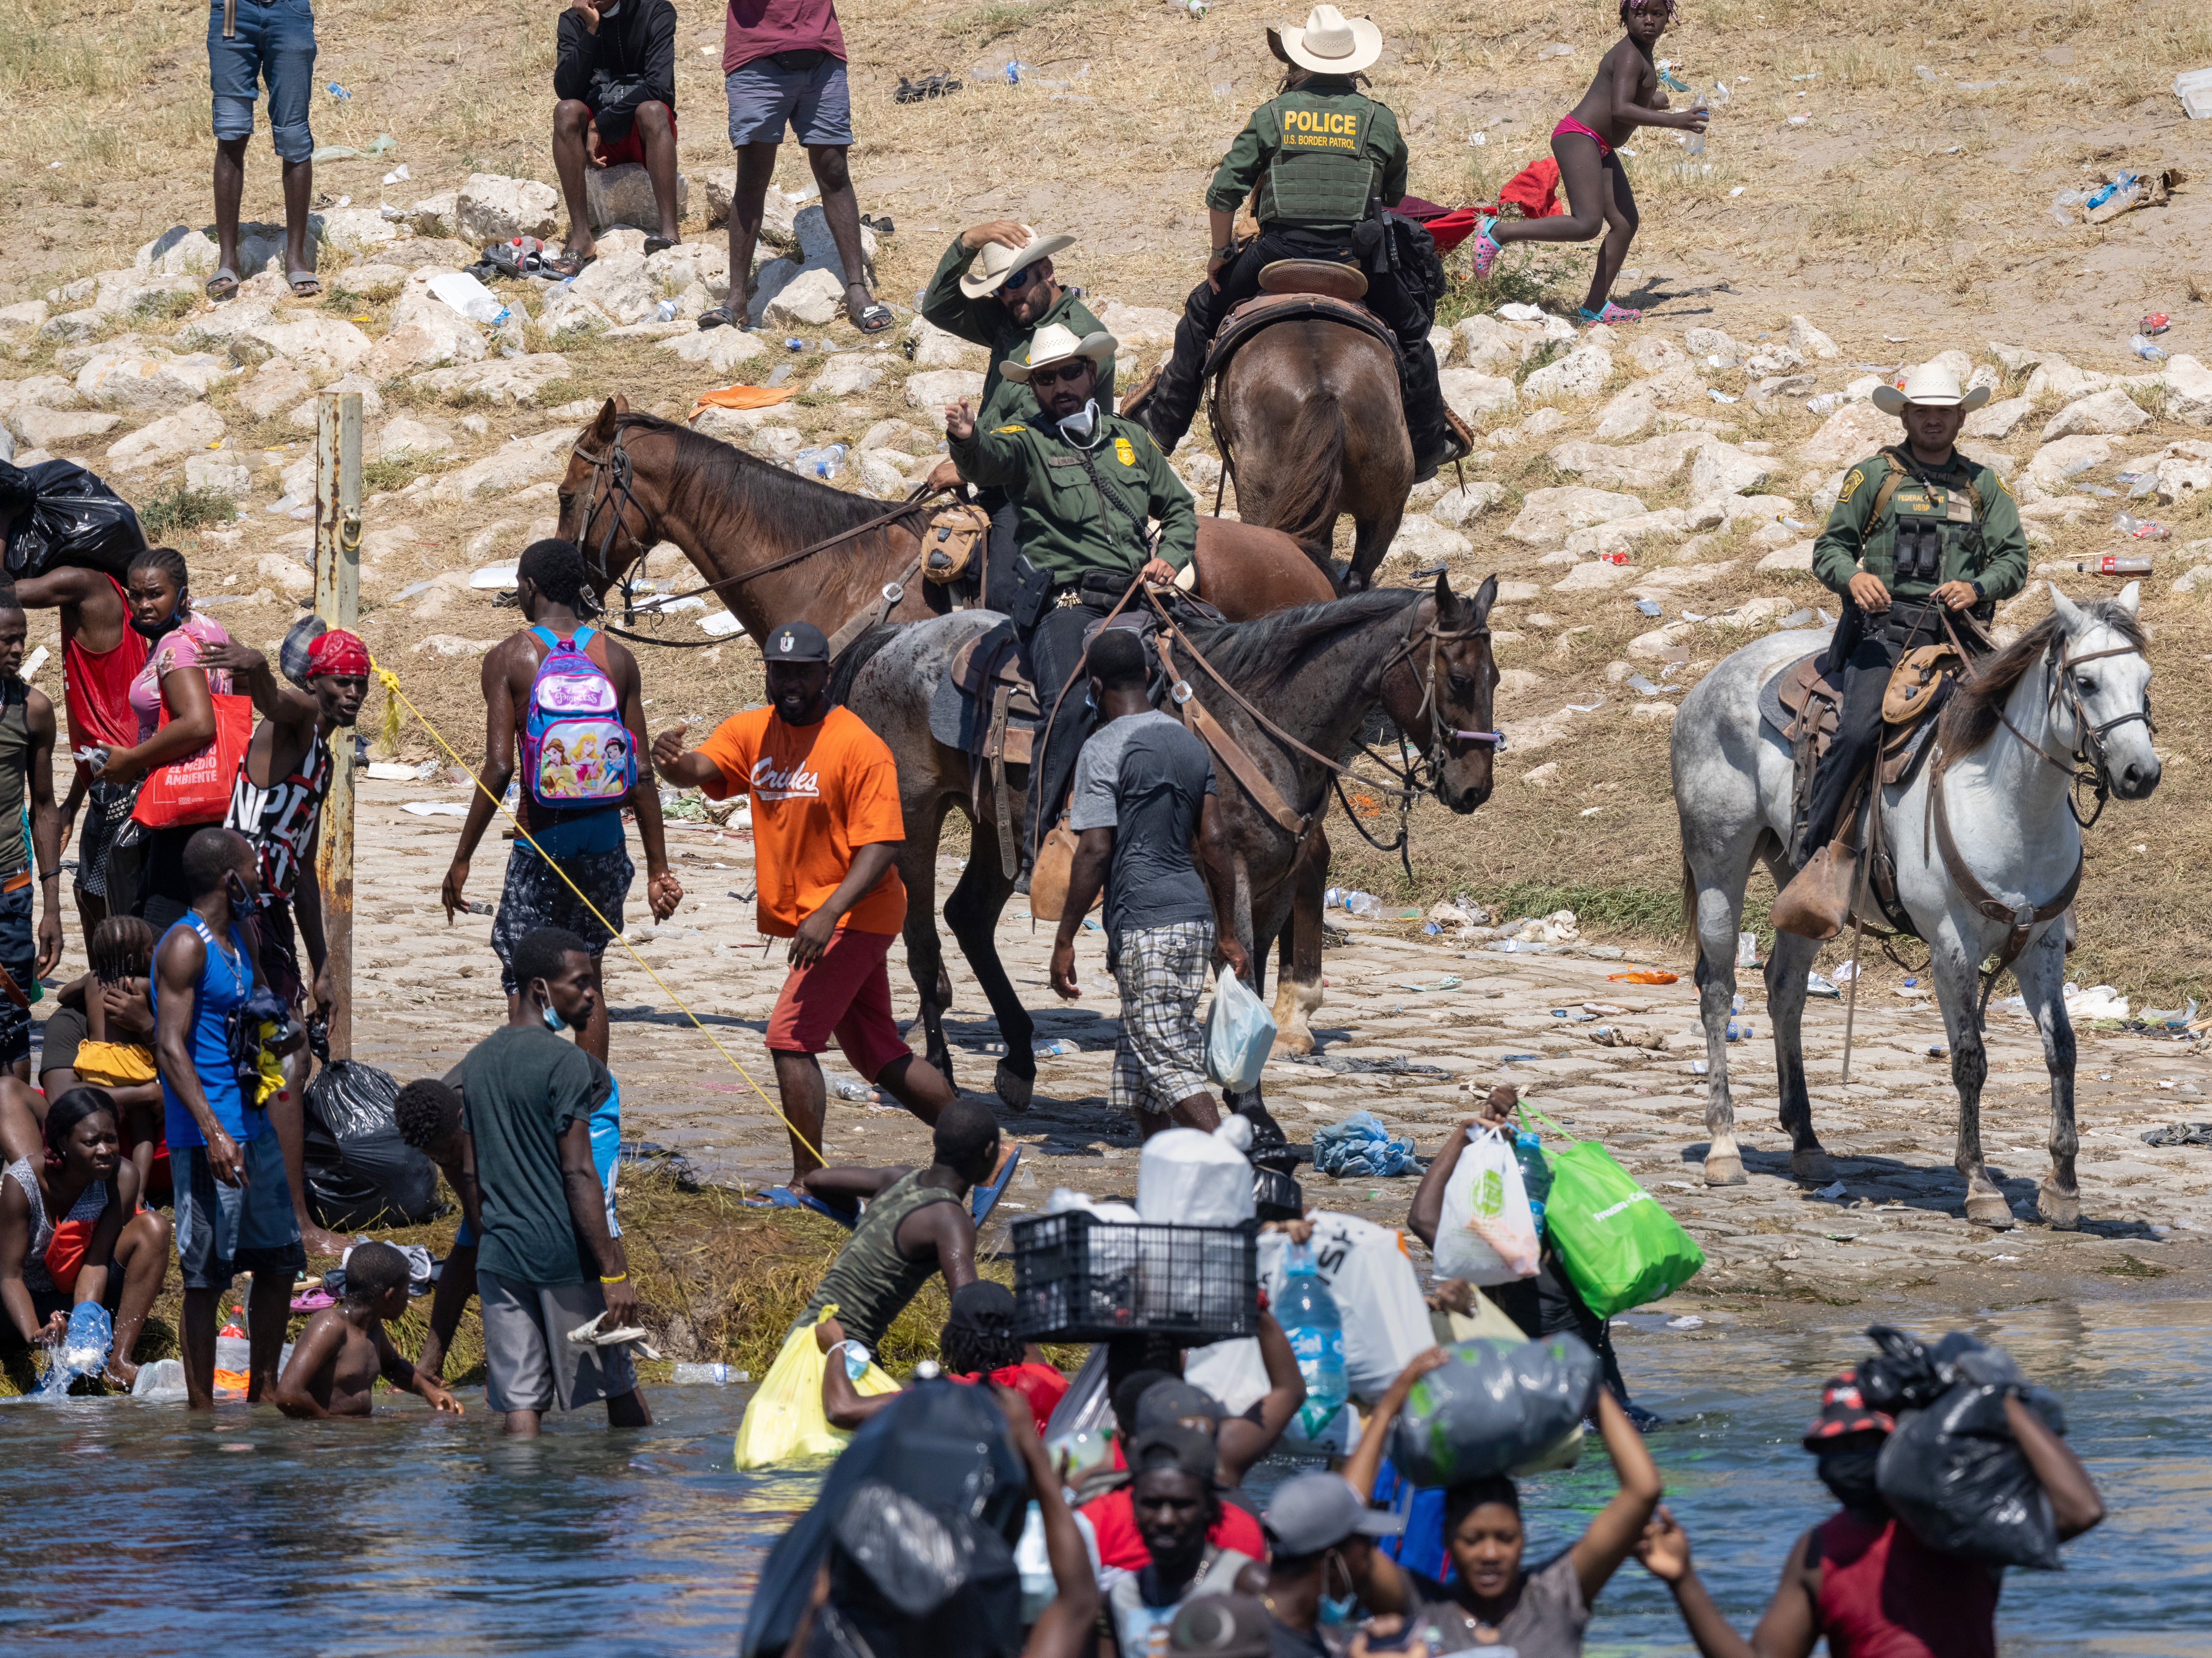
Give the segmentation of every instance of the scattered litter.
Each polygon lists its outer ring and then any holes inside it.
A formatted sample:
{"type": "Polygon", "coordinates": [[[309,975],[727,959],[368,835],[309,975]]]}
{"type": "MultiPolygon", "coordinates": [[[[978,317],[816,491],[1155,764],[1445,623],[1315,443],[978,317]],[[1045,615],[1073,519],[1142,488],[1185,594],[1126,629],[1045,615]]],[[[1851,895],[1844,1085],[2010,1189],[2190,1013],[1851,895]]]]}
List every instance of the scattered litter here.
{"type": "Polygon", "coordinates": [[[1847,1189],[1844,1181],[1838,1179],[1828,1187],[1820,1189],[1814,1194],[1819,1198],[1833,1200],[1847,1196],[1847,1189]]]}
{"type": "Polygon", "coordinates": [[[2113,529],[2129,538],[2142,540],[2166,540],[2171,537],[2170,530],[2153,521],[2139,519],[2124,512],[2117,513],[2112,522],[2113,529]]]}
{"type": "Polygon", "coordinates": [[[1395,987],[1421,993],[1430,993],[1449,991],[1461,987],[1462,981],[1455,975],[1444,975],[1433,983],[1402,982],[1395,987]]]}
{"type": "Polygon", "coordinates": [[[2166,332],[2170,326],[2170,318],[2165,313],[2147,313],[2140,319],[2139,329],[2142,334],[2154,336],[2166,332]]]}
{"type": "Polygon", "coordinates": [[[1667,691],[1680,689],[1655,683],[1641,674],[1632,674],[1626,683],[1630,688],[1644,695],[1662,694],[1667,691]]]}
{"type": "Polygon", "coordinates": [[[366,775],[372,780],[397,781],[427,780],[437,773],[439,762],[431,759],[418,765],[409,765],[394,762],[373,762],[366,768],[366,775]]]}
{"type": "Polygon", "coordinates": [[[1861,964],[1856,962],[1847,962],[1838,966],[1832,975],[1834,981],[1839,985],[1850,982],[1860,975],[1861,964]]]}
{"type": "Polygon", "coordinates": [[[2212,1123],[2178,1122],[2143,1133],[2138,1137],[2147,1145],[2160,1147],[2196,1145],[2212,1146],[2212,1123]]]}
{"type": "Polygon", "coordinates": [[[714,637],[727,637],[741,631],[743,624],[734,613],[726,610],[702,616],[698,622],[702,630],[714,637]]]}
{"type": "Polygon", "coordinates": [[[1723,404],[1731,404],[1740,400],[1736,396],[1725,393],[1717,389],[1709,389],[1709,396],[1715,403],[1723,404]]]}
{"type": "Polygon", "coordinates": [[[1687,1069],[1691,1074],[1703,1076],[1710,1074],[1709,1062],[1703,1060],[1688,1061],[1687,1069]]]}
{"type": "Polygon", "coordinates": [[[1574,52],[1573,46],[1566,43],[1554,42],[1540,47],[1536,55],[1538,62],[1572,56],[1574,52]]]}
{"type": "Polygon", "coordinates": [[[512,313],[482,282],[466,271],[447,271],[431,278],[427,286],[432,295],[465,319],[487,326],[496,327],[510,319],[512,313]]]}
{"type": "Polygon", "coordinates": [[[326,92],[334,99],[339,100],[349,100],[352,96],[351,93],[340,83],[335,81],[331,81],[326,83],[326,92]]]}
{"type": "Polygon", "coordinates": [[[1640,613],[1648,617],[1657,617],[1662,615],[1662,608],[1657,602],[1647,599],[1635,601],[1640,613]]]}
{"type": "Polygon", "coordinates": [[[1498,307],[1497,313],[1501,319],[1510,322],[1538,322],[1542,320],[1545,314],[1538,306],[1524,303],[1508,303],[1498,307]]]}
{"type": "Polygon", "coordinates": [[[1811,996],[1835,999],[1840,997],[1841,992],[1838,985],[1816,971],[1808,971],[1807,981],[1807,993],[1811,996]]]}
{"type": "Polygon", "coordinates": [[[2094,986],[2084,990],[2069,981],[2063,987],[2063,995],[2069,1020],[2129,1019],[2130,1013],[2129,999],[2109,985],[2094,986]]]}
{"type": "Polygon", "coordinates": [[[1738,185],[1731,188],[1729,193],[1731,197],[1739,196],[1744,192],[1746,186],[1738,185]]]}
{"type": "Polygon", "coordinates": [[[2179,73],[2172,82],[2173,94],[2180,100],[2185,114],[2191,119],[2212,118],[2212,67],[2179,73]]]}
{"type": "Polygon", "coordinates": [[[421,801],[403,803],[403,810],[419,817],[466,817],[469,808],[465,802],[436,802],[421,801]]]}
{"type": "Polygon", "coordinates": [[[1411,1173],[1419,1166],[1411,1137],[1393,1137],[1379,1119],[1362,1109],[1339,1123],[1316,1130],[1313,1136],[1314,1165],[1317,1172],[1340,1178],[1389,1178],[1411,1173]]]}
{"type": "Polygon", "coordinates": [[[1650,985],[1673,984],[1678,981],[1678,975],[1671,972],[1657,969],[1638,969],[1626,972],[1607,975],[1608,982],[1622,982],[1650,985]]]}
{"type": "Polygon", "coordinates": [[[1945,1058],[1948,1054],[1948,1048],[1943,1045],[1937,1044],[1929,1046],[1927,1051],[1928,1056],[1933,1058],[1945,1058]]]}
{"type": "Polygon", "coordinates": [[[471,573],[469,584],[473,591],[505,591],[515,589],[518,580],[518,566],[513,562],[484,567],[471,573]]]}
{"type": "Polygon", "coordinates": [[[1605,706],[1605,699],[1601,697],[1590,704],[1582,705],[1570,703],[1565,706],[1568,711],[1578,713],[1594,712],[1605,706]]]}
{"type": "Polygon", "coordinates": [[[409,180],[411,177],[408,164],[403,163],[391,172],[383,176],[382,183],[388,185],[409,180]]]}
{"type": "Polygon", "coordinates": [[[1550,1010],[1553,1017],[1575,1023],[1592,1023],[1597,1016],[1561,1007],[1550,1010]]]}

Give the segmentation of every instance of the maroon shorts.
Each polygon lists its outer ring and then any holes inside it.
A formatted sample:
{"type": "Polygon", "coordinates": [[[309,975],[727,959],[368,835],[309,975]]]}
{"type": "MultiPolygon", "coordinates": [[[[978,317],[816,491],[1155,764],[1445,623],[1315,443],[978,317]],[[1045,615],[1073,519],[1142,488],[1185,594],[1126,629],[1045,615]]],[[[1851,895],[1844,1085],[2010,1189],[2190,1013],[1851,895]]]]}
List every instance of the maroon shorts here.
{"type": "Polygon", "coordinates": [[[833,1040],[860,1077],[872,1083],[886,1064],[912,1055],[893,1015],[885,958],[895,935],[840,927],[823,955],[811,967],[791,969],[769,1019],[764,1043],[773,1052],[817,1054],[833,1040]]]}
{"type": "MultiPolygon", "coordinates": [[[[620,140],[610,141],[602,138],[601,152],[605,163],[609,167],[631,162],[644,165],[647,159],[641,134],[634,118],[630,125],[620,140]]],[[[675,112],[672,109],[668,111],[672,136],[676,135],[675,112]]]]}

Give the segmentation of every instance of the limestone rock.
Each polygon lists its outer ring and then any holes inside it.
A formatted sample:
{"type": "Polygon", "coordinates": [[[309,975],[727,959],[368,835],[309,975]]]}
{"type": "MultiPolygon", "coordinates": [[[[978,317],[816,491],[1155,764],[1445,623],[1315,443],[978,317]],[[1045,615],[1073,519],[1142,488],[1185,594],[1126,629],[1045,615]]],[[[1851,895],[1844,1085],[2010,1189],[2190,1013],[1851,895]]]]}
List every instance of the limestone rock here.
{"type": "Polygon", "coordinates": [[[512,359],[502,356],[410,377],[410,383],[445,397],[483,398],[502,406],[529,406],[538,402],[548,386],[568,380],[571,370],[568,359],[557,353],[545,353],[512,359]]]}
{"type": "Polygon", "coordinates": [[[177,357],[165,351],[155,356],[133,353],[98,355],[84,365],[76,380],[79,394],[95,405],[138,413],[173,410],[204,398],[215,383],[226,377],[227,372],[220,358],[203,353],[177,357]]]}
{"type": "Polygon", "coordinates": [[[758,306],[763,325],[773,328],[822,326],[832,321],[843,307],[846,284],[841,274],[832,270],[813,267],[799,270],[758,306]]]}
{"type": "Polygon", "coordinates": [[[1658,413],[1659,400],[1649,380],[1638,380],[1619,392],[1600,409],[1595,435],[1600,443],[1612,443],[1635,437],[1650,425],[1658,413]]]}
{"type": "Polygon", "coordinates": [[[2166,414],[2198,427],[2212,426],[2212,371],[2193,355],[2177,354],[2166,362],[2163,380],[2166,414]]]}
{"type": "Polygon", "coordinates": [[[197,403],[152,422],[116,441],[106,452],[109,461],[125,472],[145,471],[206,447],[222,434],[225,428],[222,416],[206,403],[197,403]]]}
{"type": "Polygon", "coordinates": [[[465,240],[479,246],[522,236],[550,237],[558,229],[559,196],[552,186],[532,180],[480,173],[469,175],[457,196],[453,229],[465,240]]]}
{"type": "Polygon", "coordinates": [[[717,374],[732,374],[744,364],[763,361],[771,355],[769,346],[755,336],[735,328],[725,327],[705,331],[695,330],[662,341],[656,349],[671,354],[685,361],[711,367],[717,374]]]}
{"type": "Polygon", "coordinates": [[[1502,499],[1505,492],[1504,484],[1482,480],[1448,490],[1428,509],[1430,517],[1456,530],[1502,499]]]}
{"type": "Polygon", "coordinates": [[[1393,539],[1387,556],[1392,561],[1406,559],[1419,568],[1466,555],[1473,550],[1469,538],[1422,513],[1407,513],[1393,539]]]}
{"type": "Polygon", "coordinates": [[[1577,530],[1644,512],[1644,501],[1633,495],[1607,492],[1580,485],[1536,489],[1524,496],[1522,510],[1504,533],[1516,540],[1531,546],[1555,546],[1577,530]]]}
{"type": "Polygon", "coordinates": [[[2212,490],[2212,459],[2193,459],[2174,456],[2159,461],[2154,470],[2154,494],[2161,505],[2184,504],[2212,490]]]}
{"type": "Polygon", "coordinates": [[[742,446],[749,443],[753,434],[781,416],[780,408],[738,410],[709,406],[701,411],[691,429],[717,440],[742,446]]]}
{"type": "Polygon", "coordinates": [[[1814,392],[1817,384],[1817,377],[1811,373],[1769,376],[1758,381],[1753,388],[1756,397],[1762,398],[1801,397],[1814,392]]]}
{"type": "Polygon", "coordinates": [[[453,441],[445,428],[404,415],[392,418],[376,432],[367,446],[372,457],[387,459],[404,454],[422,458],[441,457],[450,452],[453,441]]]}
{"type": "Polygon", "coordinates": [[[754,433],[749,445],[755,452],[779,460],[787,460],[805,446],[805,436],[795,428],[788,426],[771,424],[762,427],[754,433]]]}
{"type": "Polygon", "coordinates": [[[240,342],[252,342],[273,355],[291,359],[314,375],[334,376],[349,372],[372,348],[372,341],[349,321],[325,315],[309,315],[258,327],[239,337],[240,342]]]}
{"type": "Polygon", "coordinates": [[[1568,592],[1606,590],[1630,580],[1632,573],[1627,567],[1601,561],[1593,561],[1577,564],[1570,569],[1565,578],[1553,585],[1553,591],[1568,592]]]}
{"type": "Polygon", "coordinates": [[[1744,365],[1747,374],[1768,376],[1785,375],[1804,367],[1806,357],[1792,347],[1778,344],[1766,344],[1751,354],[1744,365]]]}
{"type": "Polygon", "coordinates": [[[1164,307],[1131,307],[1112,300],[1098,313],[1101,325],[1114,336],[1121,349],[1128,353],[1171,346],[1181,313],[1164,307]]]}
{"type": "Polygon", "coordinates": [[[568,285],[570,293],[586,300],[622,324],[637,324],[654,314],[660,295],[642,254],[609,250],[603,242],[601,255],[568,285]]]}
{"type": "Polygon", "coordinates": [[[952,368],[918,374],[907,378],[904,389],[905,405],[923,413],[935,429],[943,431],[943,409],[948,404],[965,398],[973,407],[981,398],[985,375],[974,370],[952,368]]]}
{"type": "Polygon", "coordinates": [[[7,428],[25,444],[44,450],[76,446],[90,439],[102,436],[121,424],[122,417],[112,413],[56,410],[36,404],[24,404],[10,410],[6,418],[7,428]]]}
{"type": "Polygon", "coordinates": [[[2111,439],[2106,435],[2084,434],[2063,437],[2041,446],[2030,459],[2026,471],[2045,490],[2055,490],[2064,486],[2069,479],[2110,459],[2114,449],[2111,439]]]}
{"type": "Polygon", "coordinates": [[[872,390],[884,376],[887,354],[854,353],[833,357],[817,375],[810,390],[818,393],[843,396],[863,394],[872,390]]]}
{"type": "Polygon", "coordinates": [[[1763,458],[1709,437],[1697,452],[1692,468],[1689,493],[1693,501],[1743,495],[1765,483],[1771,473],[1763,458]]]}
{"type": "Polygon", "coordinates": [[[1975,390],[1985,388],[1993,395],[2002,388],[2002,377],[1997,369],[1988,364],[1981,364],[1976,366],[1965,381],[1963,389],[1970,393],[1975,390]]]}
{"type": "Polygon", "coordinates": [[[1852,403],[1838,409],[1798,450],[1799,458],[1808,465],[1827,467],[1849,465],[1901,439],[1902,432],[1898,420],[1864,403],[1852,403]]]}
{"type": "MultiPolygon", "coordinates": [[[[911,349],[911,361],[918,370],[959,367],[982,367],[989,362],[987,349],[939,328],[917,313],[903,334],[911,349]]],[[[1117,333],[1115,337],[1126,350],[1130,343],[1117,333]]]]}
{"type": "Polygon", "coordinates": [[[564,472],[575,435],[569,428],[557,427],[527,437],[511,440],[494,454],[438,478],[428,492],[431,501],[442,504],[510,495],[527,486],[556,479],[564,472]]]}
{"type": "Polygon", "coordinates": [[[447,364],[478,362],[486,355],[485,343],[475,324],[447,308],[443,317],[424,311],[398,325],[358,362],[358,372],[375,385],[447,364]]]}
{"type": "Polygon", "coordinates": [[[138,249],[133,265],[138,271],[188,275],[204,278],[213,274],[220,253],[217,243],[204,231],[177,224],[138,249]]]}
{"type": "Polygon", "coordinates": [[[1811,571],[1814,541],[1804,538],[1765,554],[1755,562],[1754,569],[1770,571],[1790,570],[1808,572],[1811,571]]]}
{"type": "Polygon", "coordinates": [[[1431,329],[1427,337],[1431,354],[1437,367],[1441,368],[1448,364],[1458,337],[1449,329],[1438,326],[1431,329]]]}
{"type": "Polygon", "coordinates": [[[12,343],[34,338],[49,315],[49,307],[46,301],[36,299],[0,307],[0,340],[12,343]]]}
{"type": "Polygon", "coordinates": [[[696,285],[711,295],[709,303],[720,303],[726,298],[730,280],[727,244],[719,240],[711,242],[684,242],[646,257],[646,269],[661,291],[681,294],[696,285]]]}
{"type": "Polygon", "coordinates": [[[1687,515],[1680,508],[1666,508],[1656,511],[1635,513],[1577,530],[1565,537],[1563,550],[1578,558],[1596,558],[1605,555],[1635,555],[1646,537],[1656,536],[1681,537],[1687,526],[1687,515]]]}
{"type": "Polygon", "coordinates": [[[1810,323],[1802,315],[1794,315],[1790,319],[1789,345],[1806,359],[1833,360],[1839,356],[1839,349],[1830,337],[1810,323]]]}
{"type": "Polygon", "coordinates": [[[2106,387],[2110,382],[2110,376],[2082,370],[2057,354],[2050,354],[2034,370],[2025,386],[2025,395],[2034,400],[2057,399],[2068,402],[2106,387]]]}
{"type": "MultiPolygon", "coordinates": [[[[765,191],[760,240],[785,248],[796,246],[794,220],[799,201],[770,185],[765,191]]],[[[704,173],[702,182],[709,226],[720,225],[726,221],[735,185],[736,168],[727,167],[704,173]]]]}
{"type": "Polygon", "coordinates": [[[890,458],[907,459],[895,451],[863,450],[854,459],[854,474],[863,493],[880,498],[903,493],[906,487],[905,476],[890,458]]]}
{"type": "Polygon", "coordinates": [[[1460,322],[1455,330],[1463,363],[1468,370],[1488,371],[1508,365],[1518,360],[1520,342],[1517,333],[1488,314],[1472,316],[1460,322]]]}
{"type": "Polygon", "coordinates": [[[202,452],[188,456],[185,463],[185,482],[189,489],[207,490],[243,499],[250,491],[250,469],[228,452],[202,452]]]}
{"type": "MultiPolygon", "coordinates": [[[[844,283],[842,260],[836,246],[823,207],[817,203],[799,208],[793,216],[793,235],[799,250],[799,262],[805,269],[828,270],[838,276],[841,293],[844,283]]],[[[877,250],[875,233],[864,223],[859,228],[864,275],[872,282],[877,250]]]]}
{"type": "Polygon", "coordinates": [[[2045,353],[2037,348],[2024,347],[1992,341],[1988,343],[1989,353],[2008,373],[2017,373],[2037,367],[2045,360],[2045,353]]]}
{"type": "Polygon", "coordinates": [[[40,337],[51,341],[79,342],[88,340],[108,325],[109,319],[106,314],[90,308],[60,313],[49,318],[39,330],[40,337]]]}
{"type": "MultiPolygon", "coordinates": [[[[625,162],[603,168],[586,167],[586,213],[594,231],[621,224],[658,231],[659,216],[657,201],[647,169],[641,163],[625,162]]],[[[688,202],[689,181],[679,171],[676,180],[677,218],[680,219],[688,202]]]]}
{"type": "Polygon", "coordinates": [[[189,274],[131,270],[100,272],[93,309],[105,315],[116,316],[152,308],[176,298],[189,300],[196,306],[204,301],[202,280],[189,274]]]}
{"type": "Polygon", "coordinates": [[[552,288],[541,308],[538,321],[539,331],[548,340],[558,340],[568,336],[599,332],[615,325],[614,319],[587,297],[575,294],[571,284],[552,288]]]}
{"type": "Polygon", "coordinates": [[[1927,366],[1948,369],[1962,385],[1969,380],[1973,367],[1972,358],[1963,350],[1952,348],[1940,352],[1927,361],[1927,366]]]}
{"type": "Polygon", "coordinates": [[[1661,435],[1627,447],[1614,447],[1595,442],[1572,441],[1553,447],[1546,457],[1557,470],[1584,477],[1593,485],[1639,490],[1660,488],[1680,471],[1686,458],[1711,440],[1701,433],[1661,435]]]}
{"type": "Polygon", "coordinates": [[[2112,388],[2097,392],[2068,404],[2045,424],[2041,435],[2045,444],[2063,437],[2084,434],[2116,434],[2132,431],[2151,423],[2152,416],[2133,401],[2126,391],[2112,388]]]}
{"type": "Polygon", "coordinates": [[[459,207],[460,191],[447,191],[416,201],[408,213],[413,228],[419,235],[429,237],[453,237],[461,233],[459,207]]]}
{"type": "Polygon", "coordinates": [[[1633,371],[1646,376],[1655,375],[1674,368],[1692,365],[1689,355],[1671,341],[1655,335],[1644,335],[1636,339],[1628,348],[1626,355],[1633,371]]]}
{"type": "Polygon", "coordinates": [[[1471,368],[1442,370],[1438,378],[1444,399],[1453,412],[1471,424],[1486,414],[1512,410],[1516,406],[1517,394],[1514,383],[1510,379],[1483,374],[1471,368]]]}
{"type": "Polygon", "coordinates": [[[321,215],[323,240],[338,253],[356,255],[399,240],[400,225],[386,218],[374,207],[351,207],[327,210],[321,215]]]}
{"type": "Polygon", "coordinates": [[[1966,417],[1962,431],[1966,437],[2002,440],[2008,437],[2033,410],[2033,400],[2025,396],[1989,403],[1966,417]]]}
{"type": "Polygon", "coordinates": [[[1565,357],[1529,374],[1521,386],[1521,393],[1531,400],[1587,399],[1601,392],[1613,373],[1613,356],[1598,346],[1584,346],[1571,352],[1565,357]]]}
{"type": "Polygon", "coordinates": [[[1725,331],[1717,328],[1699,326],[1686,330],[1684,343],[1689,354],[1694,357],[1708,359],[1717,355],[1723,365],[1740,360],[1744,354],[1741,347],[1725,331]]]}

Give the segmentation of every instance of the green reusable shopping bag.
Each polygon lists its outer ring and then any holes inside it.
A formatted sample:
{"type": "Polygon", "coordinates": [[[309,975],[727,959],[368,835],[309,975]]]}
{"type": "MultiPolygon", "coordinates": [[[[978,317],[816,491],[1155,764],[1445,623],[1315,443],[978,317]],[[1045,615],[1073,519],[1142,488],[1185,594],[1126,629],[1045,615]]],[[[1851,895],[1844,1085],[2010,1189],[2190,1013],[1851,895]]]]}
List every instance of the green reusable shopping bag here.
{"type": "MultiPolygon", "coordinates": [[[[1545,1152],[1553,1178],[1545,1212],[1547,1231],[1575,1288],[1593,1312],[1603,1318],[1666,1297],[1686,1285],[1705,1264],[1703,1251],[1675,1219],[1618,1163],[1600,1143],[1569,1141],[1545,1152]]],[[[1547,1118],[1535,1114],[1564,1138],[1565,1131],[1547,1118]]]]}

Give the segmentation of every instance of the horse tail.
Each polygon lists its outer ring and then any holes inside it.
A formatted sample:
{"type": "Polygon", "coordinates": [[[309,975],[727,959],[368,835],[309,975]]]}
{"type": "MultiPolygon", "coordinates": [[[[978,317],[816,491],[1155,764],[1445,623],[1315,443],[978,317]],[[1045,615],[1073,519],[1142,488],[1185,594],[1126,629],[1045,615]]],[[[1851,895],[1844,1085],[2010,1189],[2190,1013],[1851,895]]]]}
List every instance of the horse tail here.
{"type": "Polygon", "coordinates": [[[1287,464],[1287,476],[1274,506],[1275,525],[1304,545],[1325,562],[1331,547],[1346,442],[1345,419],[1340,404],[1334,395],[1316,391],[1304,401],[1279,452],[1287,464]]]}
{"type": "Polygon", "coordinates": [[[1702,964],[1700,938],[1698,924],[1698,889],[1695,876],[1685,850],[1680,855],[1680,896],[1684,929],[1692,949],[1693,970],[1702,964]]]}
{"type": "Polygon", "coordinates": [[[848,702],[854,682],[870,660],[902,630],[898,625],[882,624],[868,629],[845,648],[834,663],[829,693],[832,703],[842,707],[848,702]]]}

